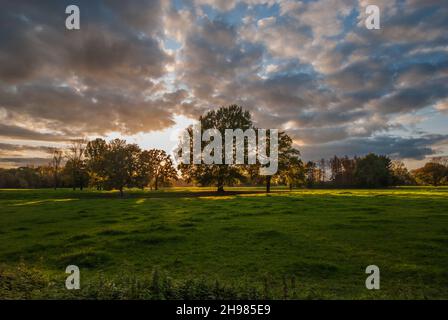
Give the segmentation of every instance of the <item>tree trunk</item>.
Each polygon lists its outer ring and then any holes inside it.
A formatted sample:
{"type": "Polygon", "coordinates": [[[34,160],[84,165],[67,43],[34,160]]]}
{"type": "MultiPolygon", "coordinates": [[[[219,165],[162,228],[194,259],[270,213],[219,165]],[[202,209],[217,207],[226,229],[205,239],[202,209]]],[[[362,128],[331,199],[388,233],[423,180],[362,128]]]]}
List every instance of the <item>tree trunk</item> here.
{"type": "Polygon", "coordinates": [[[77,187],[77,181],[75,173],[73,171],[72,176],[73,186],[73,190],[75,191],[77,187]]]}
{"type": "Polygon", "coordinates": [[[293,187],[292,183],[290,183],[289,186],[289,190],[292,191],[293,187]]]}
{"type": "Polygon", "coordinates": [[[271,180],[272,176],[266,176],[266,193],[270,193],[271,185],[271,180]]]}
{"type": "Polygon", "coordinates": [[[123,187],[120,187],[119,189],[120,193],[120,197],[123,198],[124,194],[123,191],[123,187]]]}
{"type": "Polygon", "coordinates": [[[158,176],[156,176],[155,179],[154,189],[157,190],[158,190],[158,176]]]}

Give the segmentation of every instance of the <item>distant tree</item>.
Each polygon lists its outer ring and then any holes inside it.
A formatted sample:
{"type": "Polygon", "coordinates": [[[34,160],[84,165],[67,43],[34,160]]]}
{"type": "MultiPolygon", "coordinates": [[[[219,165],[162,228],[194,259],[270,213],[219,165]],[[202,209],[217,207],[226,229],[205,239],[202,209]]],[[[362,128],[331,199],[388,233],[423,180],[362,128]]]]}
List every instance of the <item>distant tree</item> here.
{"type": "Polygon", "coordinates": [[[100,190],[104,188],[105,181],[107,180],[106,163],[106,158],[109,146],[105,140],[99,138],[88,142],[85,149],[86,167],[89,177],[89,181],[90,185],[96,187],[97,190],[100,190]]]}
{"type": "Polygon", "coordinates": [[[70,172],[72,179],[73,187],[74,191],[78,186],[82,191],[86,184],[88,176],[86,170],[84,158],[84,154],[87,142],[85,139],[77,139],[72,141],[70,145],[66,154],[67,161],[65,169],[70,172]]]}
{"type": "Polygon", "coordinates": [[[335,184],[338,184],[340,181],[340,179],[342,176],[343,169],[341,160],[335,155],[334,157],[329,160],[329,164],[331,173],[331,178],[330,176],[331,181],[335,184]]]}
{"type": "MultiPolygon", "coordinates": [[[[5,169],[0,168],[0,188],[54,188],[54,173],[53,168],[49,165],[45,166],[40,166],[36,167],[32,166],[22,167],[17,168],[5,169]]],[[[64,181],[60,177],[60,181],[59,185],[63,187],[64,181]]]]}
{"type": "Polygon", "coordinates": [[[140,185],[149,185],[158,191],[159,186],[166,184],[173,180],[177,180],[177,172],[174,166],[170,155],[169,155],[163,150],[154,149],[147,151],[143,151],[140,157],[140,185]]]}
{"type": "Polygon", "coordinates": [[[282,170],[280,174],[284,177],[285,181],[288,186],[290,190],[292,190],[294,186],[299,186],[303,184],[305,180],[305,168],[303,163],[302,160],[297,157],[292,157],[289,159],[288,166],[283,170],[282,170]]]}
{"type": "Polygon", "coordinates": [[[319,162],[320,177],[319,182],[322,184],[324,184],[326,181],[327,165],[327,162],[323,157],[319,162]]]}
{"type": "Polygon", "coordinates": [[[308,188],[309,188],[313,187],[317,180],[316,177],[317,176],[316,173],[317,167],[316,163],[312,161],[308,161],[305,165],[304,170],[305,168],[305,181],[308,188]]]}
{"type": "Polygon", "coordinates": [[[155,159],[155,165],[153,171],[153,185],[155,190],[159,190],[158,189],[160,185],[164,185],[168,183],[173,180],[177,180],[178,178],[177,172],[174,166],[170,155],[167,155],[164,150],[159,150],[153,149],[152,152],[155,159]]]}
{"type": "Polygon", "coordinates": [[[391,161],[388,157],[384,156],[379,156],[371,153],[363,158],[359,159],[356,163],[356,168],[354,174],[357,184],[362,187],[386,187],[390,185],[391,181],[391,161]]]}
{"type": "Polygon", "coordinates": [[[355,175],[358,162],[359,159],[355,157],[352,159],[347,156],[344,157],[340,159],[342,166],[342,173],[340,182],[341,186],[353,186],[357,184],[357,181],[355,175]]]}
{"type": "Polygon", "coordinates": [[[446,167],[448,167],[448,156],[440,156],[438,157],[433,157],[430,162],[435,163],[441,164],[442,165],[446,167]]]}
{"type": "MultiPolygon", "coordinates": [[[[272,176],[270,175],[265,176],[266,184],[266,192],[269,193],[271,189],[271,183],[272,179],[278,177],[281,179],[282,177],[291,182],[295,184],[300,177],[299,166],[301,162],[299,158],[300,154],[299,150],[295,149],[293,146],[293,140],[284,132],[279,132],[278,139],[278,169],[276,174],[272,176]]],[[[270,143],[269,138],[267,140],[267,150],[270,150],[270,143]]],[[[268,138],[271,135],[267,134],[268,138]]]]}
{"type": "Polygon", "coordinates": [[[136,186],[142,189],[150,185],[154,174],[155,165],[155,158],[152,152],[147,150],[143,150],[139,155],[137,166],[137,173],[135,178],[135,182],[136,186]]]}
{"type": "Polygon", "coordinates": [[[124,196],[124,187],[131,187],[135,186],[135,178],[137,174],[139,155],[141,151],[137,145],[133,144],[126,144],[125,140],[116,139],[111,141],[105,155],[105,166],[104,166],[106,177],[105,186],[109,189],[118,189],[122,198],[124,196]]]}
{"type": "Polygon", "coordinates": [[[415,184],[415,180],[410,173],[403,162],[398,160],[393,160],[391,163],[392,185],[400,186],[401,185],[411,185],[415,184]]]}
{"type": "Polygon", "coordinates": [[[58,188],[59,184],[59,177],[61,169],[61,166],[63,158],[63,152],[59,149],[55,148],[51,148],[50,151],[52,155],[52,158],[49,165],[53,173],[54,187],[55,191],[58,188]]]}
{"type": "Polygon", "coordinates": [[[439,186],[443,182],[447,180],[448,172],[447,167],[442,164],[433,162],[427,162],[424,167],[417,169],[412,171],[413,176],[421,183],[428,184],[435,186],[439,186]]]}
{"type": "MultiPolygon", "coordinates": [[[[234,184],[245,180],[244,173],[245,166],[235,164],[229,165],[225,164],[225,144],[222,143],[222,164],[194,164],[191,155],[190,164],[180,164],[178,167],[184,180],[189,183],[195,182],[203,186],[215,185],[218,192],[224,192],[224,186],[234,184]]],[[[234,105],[227,107],[222,107],[217,110],[211,111],[199,118],[200,125],[202,130],[201,134],[208,129],[215,129],[219,131],[224,138],[225,134],[225,129],[241,129],[244,131],[253,127],[251,117],[249,112],[243,110],[240,106],[234,105]]],[[[191,126],[188,130],[191,138],[193,134],[193,129],[191,126]]]]}

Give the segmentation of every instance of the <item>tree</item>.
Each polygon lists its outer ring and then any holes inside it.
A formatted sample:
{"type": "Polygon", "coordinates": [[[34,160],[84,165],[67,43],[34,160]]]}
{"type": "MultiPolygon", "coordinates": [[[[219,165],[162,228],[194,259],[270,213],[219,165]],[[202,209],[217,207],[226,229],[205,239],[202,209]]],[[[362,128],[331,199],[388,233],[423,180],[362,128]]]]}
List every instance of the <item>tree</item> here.
{"type": "Polygon", "coordinates": [[[288,166],[283,170],[280,173],[280,175],[284,181],[289,187],[290,191],[294,186],[298,186],[304,183],[305,177],[305,169],[302,160],[297,157],[291,157],[288,162],[288,166]]]}
{"type": "Polygon", "coordinates": [[[412,173],[417,180],[418,181],[425,184],[429,184],[435,186],[441,185],[444,180],[448,179],[448,168],[442,164],[433,162],[427,162],[424,167],[414,170],[412,173]]]}
{"type": "Polygon", "coordinates": [[[142,189],[150,185],[153,176],[155,164],[153,155],[151,151],[143,150],[139,155],[137,166],[137,173],[135,179],[135,185],[142,189]]]}
{"type": "Polygon", "coordinates": [[[356,163],[356,167],[354,175],[357,183],[359,186],[372,188],[373,187],[386,187],[390,185],[391,179],[391,161],[388,157],[384,156],[379,156],[371,153],[363,158],[359,159],[356,163]]]}
{"type": "Polygon", "coordinates": [[[347,156],[346,156],[340,159],[342,167],[342,173],[340,183],[343,186],[353,186],[357,184],[356,177],[355,178],[357,165],[359,159],[355,157],[352,159],[347,156]]]}
{"type": "Polygon", "coordinates": [[[153,185],[155,190],[158,190],[159,185],[167,183],[172,180],[177,180],[177,172],[173,165],[173,163],[170,155],[167,155],[165,151],[161,150],[154,149],[149,151],[153,160],[153,168],[152,172],[153,176],[153,185]]]}
{"type": "Polygon", "coordinates": [[[75,191],[78,186],[82,190],[86,183],[88,177],[85,166],[84,155],[85,149],[87,142],[85,139],[77,139],[72,141],[70,145],[66,154],[67,161],[65,169],[70,172],[72,179],[73,187],[75,191]]]}
{"type": "Polygon", "coordinates": [[[410,185],[415,184],[415,180],[409,172],[405,165],[402,161],[397,160],[393,160],[391,163],[391,168],[390,168],[392,176],[392,185],[398,186],[403,185],[410,185]]]}
{"type": "Polygon", "coordinates": [[[320,177],[319,182],[322,184],[324,184],[326,180],[327,164],[327,162],[323,157],[319,162],[320,177]]]}
{"type": "Polygon", "coordinates": [[[60,150],[55,148],[51,148],[50,151],[52,155],[52,158],[49,165],[53,173],[53,177],[54,187],[55,191],[58,188],[59,184],[59,176],[61,169],[61,165],[63,157],[63,152],[60,150]]]}
{"type": "Polygon", "coordinates": [[[106,176],[105,186],[109,189],[116,189],[120,191],[120,196],[123,197],[124,193],[124,187],[131,187],[135,185],[135,181],[134,179],[137,175],[138,164],[139,160],[140,148],[134,144],[126,144],[126,140],[115,139],[110,142],[107,150],[105,153],[105,161],[104,168],[106,176]]]}
{"type": "Polygon", "coordinates": [[[331,159],[330,158],[329,162],[331,173],[331,181],[336,185],[340,183],[342,179],[341,179],[343,171],[342,161],[336,155],[331,159]]]}
{"type": "MultiPolygon", "coordinates": [[[[292,182],[299,178],[300,178],[300,169],[293,166],[299,166],[301,162],[299,158],[300,152],[292,146],[293,142],[291,138],[284,132],[279,132],[278,141],[278,169],[277,173],[273,176],[269,175],[265,176],[266,182],[266,193],[270,193],[272,179],[276,177],[284,177],[288,180],[292,182]]],[[[268,137],[267,142],[267,150],[270,150],[270,142],[268,137]]],[[[267,137],[271,136],[268,133],[267,137]]],[[[291,186],[293,184],[288,184],[291,186]]]]}
{"type": "Polygon", "coordinates": [[[448,156],[439,156],[437,157],[433,157],[430,162],[435,163],[441,164],[442,165],[446,167],[448,167],[448,156]]]}
{"type": "Polygon", "coordinates": [[[104,188],[105,181],[107,180],[106,165],[106,160],[107,152],[109,147],[106,141],[98,138],[88,142],[85,149],[86,165],[86,169],[88,173],[89,177],[89,183],[93,186],[98,190],[100,190],[104,188]]]}
{"type": "MultiPolygon", "coordinates": [[[[225,155],[224,144],[222,143],[222,164],[193,164],[193,159],[191,155],[190,160],[190,164],[180,164],[178,167],[184,180],[188,182],[196,182],[203,186],[212,185],[216,186],[218,192],[224,192],[224,185],[232,185],[238,182],[244,181],[245,178],[243,174],[245,165],[229,164],[225,164],[225,155]]],[[[244,131],[253,127],[251,117],[249,112],[245,111],[240,107],[236,105],[232,105],[228,107],[222,107],[217,110],[211,111],[198,119],[201,126],[201,136],[206,129],[215,129],[219,131],[224,138],[225,134],[225,129],[241,129],[244,131]]],[[[191,138],[193,135],[193,129],[191,126],[188,131],[191,138]]],[[[192,143],[191,148],[192,151],[192,143]]]]}
{"type": "Polygon", "coordinates": [[[304,168],[305,172],[305,179],[307,187],[311,188],[315,183],[317,180],[317,175],[316,171],[318,170],[317,167],[316,163],[312,161],[308,161],[305,166],[304,168]]]}
{"type": "Polygon", "coordinates": [[[158,191],[159,186],[168,183],[172,180],[178,180],[177,173],[170,155],[169,155],[163,150],[153,149],[148,151],[143,151],[140,156],[139,166],[138,183],[140,187],[148,186],[149,185],[158,191]]]}

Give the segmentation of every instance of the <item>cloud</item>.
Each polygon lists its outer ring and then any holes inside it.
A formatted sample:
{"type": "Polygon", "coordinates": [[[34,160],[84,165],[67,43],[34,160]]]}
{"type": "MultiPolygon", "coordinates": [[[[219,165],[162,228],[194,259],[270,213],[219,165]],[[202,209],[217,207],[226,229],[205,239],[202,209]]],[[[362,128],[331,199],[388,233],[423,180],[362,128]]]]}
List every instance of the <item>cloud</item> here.
{"type": "Polygon", "coordinates": [[[381,30],[368,30],[364,27],[365,7],[369,2],[364,0],[295,1],[289,0],[191,0],[182,2],[167,0],[104,1],[70,0],[46,1],[37,5],[35,1],[26,0],[4,3],[0,16],[0,136],[5,139],[51,141],[62,141],[77,136],[104,136],[112,132],[131,135],[168,128],[174,124],[175,115],[183,115],[194,118],[213,108],[236,103],[250,110],[258,127],[286,129],[301,144],[300,148],[314,156],[329,155],[337,150],[363,152],[368,147],[378,151],[392,152],[395,147],[397,156],[418,158],[436,151],[435,144],[447,143],[427,134],[447,132],[443,127],[418,129],[424,118],[419,113],[430,111],[445,117],[448,94],[448,19],[448,4],[440,1],[398,0],[379,0],[375,2],[381,9],[381,30]],[[66,4],[78,4],[81,9],[81,31],[69,31],[64,28],[66,4]],[[409,130],[422,132],[420,137],[404,138],[409,130]],[[380,143],[389,143],[390,148],[381,147],[380,143]]]}
{"type": "Polygon", "coordinates": [[[173,61],[171,56],[165,52],[160,44],[162,1],[136,1],[132,6],[123,5],[122,1],[93,2],[89,1],[51,1],[38,5],[33,1],[23,1],[16,4],[5,4],[0,15],[2,26],[0,33],[0,105],[7,113],[10,121],[16,122],[25,117],[47,123],[51,129],[63,127],[75,134],[102,134],[113,131],[132,133],[162,129],[173,124],[171,108],[177,107],[174,100],[168,106],[163,97],[164,92],[157,92],[155,84],[165,75],[165,66],[173,61]],[[68,2],[80,5],[82,13],[82,29],[78,31],[67,31],[64,26],[65,6],[68,2]],[[150,94],[160,97],[151,99],[150,94]]]}
{"type": "Polygon", "coordinates": [[[0,124],[0,136],[1,136],[13,139],[33,140],[42,141],[67,141],[71,138],[61,134],[53,133],[46,133],[38,132],[25,128],[17,126],[4,124],[0,124]]]}
{"type": "Polygon", "coordinates": [[[25,151],[29,150],[46,152],[50,152],[52,148],[45,146],[40,146],[24,145],[10,144],[4,143],[0,143],[0,153],[4,151],[25,151]]]}
{"type": "Polygon", "coordinates": [[[424,135],[416,138],[405,138],[394,136],[378,136],[370,138],[352,138],[329,144],[313,145],[301,147],[303,157],[308,160],[317,160],[321,158],[329,159],[333,156],[362,156],[372,152],[378,154],[387,155],[393,158],[421,160],[428,156],[437,155],[437,149],[431,146],[442,143],[446,144],[448,141],[448,135],[424,135]]]}

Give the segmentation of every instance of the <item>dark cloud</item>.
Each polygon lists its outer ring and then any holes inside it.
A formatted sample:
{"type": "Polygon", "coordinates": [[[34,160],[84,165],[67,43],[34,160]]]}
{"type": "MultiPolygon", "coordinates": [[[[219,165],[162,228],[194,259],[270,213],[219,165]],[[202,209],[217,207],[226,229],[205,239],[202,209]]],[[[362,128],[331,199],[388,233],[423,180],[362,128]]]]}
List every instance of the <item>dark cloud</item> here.
{"type": "Polygon", "coordinates": [[[52,149],[50,147],[44,146],[39,146],[23,145],[0,143],[0,153],[3,151],[26,151],[30,150],[35,151],[50,152],[52,149]]]}
{"type": "MultiPolygon", "coordinates": [[[[239,41],[237,30],[233,27],[221,21],[211,21],[207,19],[202,24],[192,29],[186,39],[185,46],[182,51],[183,60],[181,64],[180,74],[181,76],[180,81],[188,86],[192,93],[196,101],[206,103],[210,105],[218,105],[228,103],[230,100],[228,95],[233,87],[238,85],[240,81],[244,81],[256,74],[261,67],[261,60],[263,52],[262,48],[256,45],[252,45],[239,41]]],[[[233,99],[239,99],[238,95],[233,95],[233,99]]]]}
{"type": "Polygon", "coordinates": [[[154,88],[154,81],[165,75],[165,66],[173,60],[162,48],[160,42],[162,1],[135,1],[129,6],[120,1],[47,1],[39,4],[34,1],[22,1],[16,4],[9,3],[2,7],[0,18],[2,25],[0,33],[0,105],[7,113],[10,120],[27,118],[44,122],[51,129],[64,128],[74,134],[102,134],[113,131],[132,133],[162,129],[173,124],[170,108],[174,108],[179,101],[171,101],[170,106],[162,99],[148,99],[148,92],[154,88]],[[69,4],[78,4],[81,11],[81,31],[68,31],[65,27],[65,7],[69,4]]]}
{"type": "Polygon", "coordinates": [[[328,159],[333,156],[362,156],[372,152],[379,154],[391,156],[392,158],[421,160],[428,156],[437,154],[437,150],[432,145],[448,142],[448,135],[424,135],[417,138],[407,138],[392,136],[380,136],[369,138],[359,138],[349,139],[329,144],[312,145],[301,147],[303,157],[308,160],[316,160],[322,158],[328,159]]]}
{"type": "Polygon", "coordinates": [[[57,134],[43,133],[35,131],[25,128],[17,126],[12,125],[0,124],[0,136],[15,139],[29,140],[44,141],[67,141],[71,139],[66,136],[57,134]]]}

